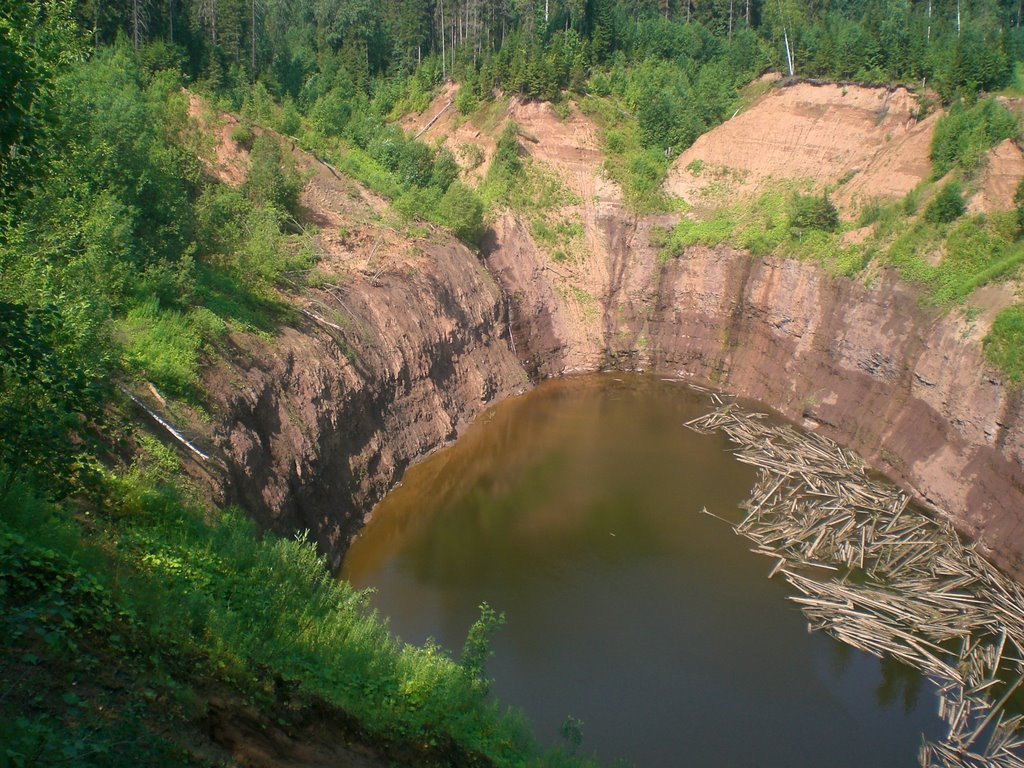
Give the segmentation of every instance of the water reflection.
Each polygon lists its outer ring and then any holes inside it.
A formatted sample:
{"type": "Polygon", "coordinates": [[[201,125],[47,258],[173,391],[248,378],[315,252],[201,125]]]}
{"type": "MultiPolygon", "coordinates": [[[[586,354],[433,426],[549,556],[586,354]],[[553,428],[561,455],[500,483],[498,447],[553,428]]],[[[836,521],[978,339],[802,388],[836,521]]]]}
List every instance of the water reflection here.
{"type": "Polygon", "coordinates": [[[785,584],[764,578],[772,564],[756,556],[723,522],[695,513],[702,506],[723,517],[734,517],[753,480],[753,470],[732,460],[724,437],[696,435],[681,426],[706,408],[704,397],[679,385],[643,377],[602,376],[552,382],[489,412],[459,443],[409,471],[404,484],[385,500],[347,558],[342,573],[358,585],[378,588],[373,600],[401,637],[418,643],[430,636],[457,649],[483,600],[507,614],[508,624],[497,634],[491,671],[501,700],[523,707],[551,743],[568,714],[584,720],[583,751],[596,750],[607,762],[622,756],[641,766],[913,766],[921,734],[939,732],[928,697],[919,705],[922,682],[912,671],[851,650],[820,634],[808,635],[801,613],[786,598],[785,584]]]}

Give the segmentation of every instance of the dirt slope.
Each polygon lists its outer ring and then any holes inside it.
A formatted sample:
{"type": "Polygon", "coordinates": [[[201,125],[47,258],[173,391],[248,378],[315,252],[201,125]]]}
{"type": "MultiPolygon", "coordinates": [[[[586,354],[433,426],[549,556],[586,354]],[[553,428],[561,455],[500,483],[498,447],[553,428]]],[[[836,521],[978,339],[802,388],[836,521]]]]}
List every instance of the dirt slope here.
{"type": "Polygon", "coordinates": [[[937,114],[920,121],[915,117],[919,108],[913,96],[906,90],[801,83],[773,89],[730,120],[699,138],[673,165],[666,184],[668,190],[696,207],[706,204],[708,196],[721,195],[723,182],[728,188],[725,195],[752,194],[774,179],[807,180],[818,189],[847,180],[834,199],[848,212],[871,198],[890,198],[902,196],[930,173],[929,146],[937,114]]]}
{"type": "Polygon", "coordinates": [[[1008,138],[988,152],[977,191],[968,202],[968,212],[975,213],[1008,210],[1014,207],[1013,197],[1017,187],[1024,175],[1024,154],[1016,143],[1008,138]]]}

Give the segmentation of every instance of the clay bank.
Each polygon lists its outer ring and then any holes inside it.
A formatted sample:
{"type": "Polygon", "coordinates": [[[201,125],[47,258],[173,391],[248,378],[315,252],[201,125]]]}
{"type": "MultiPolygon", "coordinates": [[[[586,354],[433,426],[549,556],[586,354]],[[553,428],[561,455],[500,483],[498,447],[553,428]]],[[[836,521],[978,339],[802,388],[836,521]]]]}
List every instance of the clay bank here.
{"type": "MultiPolygon", "coordinates": [[[[527,217],[512,210],[498,216],[480,256],[437,229],[410,232],[381,224],[384,203],[296,149],[297,162],[311,174],[302,201],[321,229],[322,268],[337,279],[297,297],[295,319],[269,339],[235,333],[228,353],[204,373],[214,420],[204,428],[218,465],[201,469],[223,501],[237,501],[268,529],[287,534],[308,529],[335,568],[372,507],[416,460],[453,439],[484,407],[525,390],[540,378],[611,369],[647,371],[718,388],[755,400],[848,446],[981,544],[979,550],[1018,577],[1024,572],[1024,434],[1021,396],[984,362],[981,342],[996,313],[1013,295],[1008,286],[983,287],[979,315],[928,309],[914,289],[883,269],[869,282],[835,277],[815,263],[759,257],[728,247],[690,246],[674,259],[662,258],[655,233],[679,217],[631,214],[615,186],[601,175],[595,130],[578,112],[565,121],[550,120],[546,105],[510,103],[508,115],[540,139],[523,149],[549,165],[578,197],[564,209],[583,225],[579,257],[556,261],[534,240],[527,217]]],[[[885,130],[895,131],[905,152],[921,143],[918,124],[887,102],[885,130]]],[[[460,142],[469,124],[447,126],[440,119],[424,138],[460,142]]],[[[822,163],[833,157],[834,175],[864,159],[824,150],[822,163]]],[[[878,124],[851,99],[846,120],[878,124]]],[[[833,119],[825,108],[802,111],[809,120],[833,119]]],[[[820,88],[813,97],[830,103],[839,97],[820,88]]]]}

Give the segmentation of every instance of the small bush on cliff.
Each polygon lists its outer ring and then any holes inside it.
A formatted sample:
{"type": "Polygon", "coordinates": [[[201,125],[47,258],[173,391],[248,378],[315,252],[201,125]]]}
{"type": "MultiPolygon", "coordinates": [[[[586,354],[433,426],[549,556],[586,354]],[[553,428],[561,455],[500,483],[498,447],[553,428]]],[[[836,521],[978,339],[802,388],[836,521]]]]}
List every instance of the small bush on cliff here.
{"type": "Polygon", "coordinates": [[[929,203],[925,210],[924,216],[925,220],[931,223],[949,223],[957,219],[965,212],[966,208],[960,184],[955,181],[948,181],[929,203]]]}
{"type": "Polygon", "coordinates": [[[483,202],[475,191],[460,182],[452,182],[442,197],[438,208],[440,219],[453,230],[457,237],[468,245],[476,246],[479,242],[483,229],[483,202]]]}
{"type": "Polygon", "coordinates": [[[518,127],[515,123],[510,121],[506,125],[499,138],[495,154],[492,163],[493,168],[510,176],[516,176],[522,169],[522,162],[520,158],[520,148],[518,140],[518,127]]]}
{"type": "Polygon", "coordinates": [[[259,205],[271,205],[282,212],[294,215],[298,212],[298,202],[302,184],[301,179],[290,159],[285,157],[278,142],[267,134],[261,134],[252,142],[251,167],[247,178],[242,187],[246,196],[259,205]]]}
{"type": "Polygon", "coordinates": [[[805,195],[797,193],[791,202],[789,215],[791,227],[798,232],[807,229],[811,229],[829,232],[835,231],[839,225],[838,211],[827,195],[805,195]]]}

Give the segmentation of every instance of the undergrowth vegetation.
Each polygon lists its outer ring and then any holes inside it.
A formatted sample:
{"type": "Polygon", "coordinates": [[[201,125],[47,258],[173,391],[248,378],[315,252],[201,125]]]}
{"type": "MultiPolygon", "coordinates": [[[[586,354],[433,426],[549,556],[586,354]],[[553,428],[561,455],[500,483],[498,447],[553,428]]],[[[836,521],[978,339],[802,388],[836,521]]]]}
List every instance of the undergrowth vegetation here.
{"type": "Polygon", "coordinates": [[[501,619],[484,605],[479,623],[472,626],[460,661],[435,645],[417,647],[400,644],[367,606],[366,596],[334,578],[306,540],[258,539],[254,525],[236,510],[208,513],[169,482],[179,472],[173,452],[149,439],[131,470],[106,476],[98,489],[102,498],[83,526],[65,507],[38,500],[27,486],[18,487],[0,525],[0,593],[6,665],[24,670],[28,679],[49,674],[46,666],[71,653],[78,661],[65,673],[82,688],[71,713],[67,697],[41,697],[25,714],[0,701],[7,761],[47,762],[51,751],[82,765],[175,764],[183,755],[162,733],[174,720],[194,716],[191,688],[226,684],[257,706],[274,706],[281,685],[299,700],[322,699],[355,718],[373,740],[414,746],[426,765],[474,755],[496,765],[521,765],[536,749],[523,721],[490,699],[484,670],[489,635],[501,619]],[[149,695],[139,703],[143,717],[132,726],[135,750],[111,755],[123,734],[98,723],[104,703],[119,719],[133,706],[88,698],[96,668],[121,655],[118,675],[143,675],[149,695]]]}
{"type": "Polygon", "coordinates": [[[792,185],[780,184],[750,201],[743,201],[719,209],[703,220],[684,219],[660,244],[663,260],[680,256],[687,246],[727,244],[760,255],[817,260],[835,274],[851,276],[870,274],[872,267],[889,266],[896,268],[904,279],[921,284],[927,300],[940,306],[964,301],[979,285],[1015,275],[1024,260],[1024,242],[1020,242],[1015,212],[961,217],[951,222],[930,219],[926,214],[909,218],[900,202],[882,206],[872,211],[872,231],[862,242],[846,243],[842,234],[855,224],[836,229],[832,217],[825,213],[817,226],[807,226],[806,197],[789,190],[792,185]]]}

